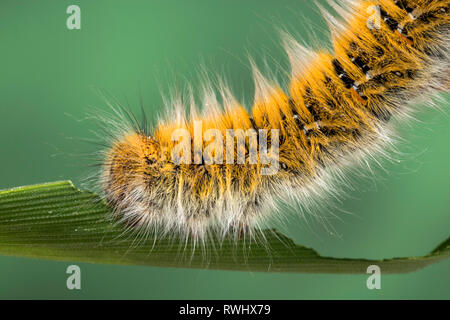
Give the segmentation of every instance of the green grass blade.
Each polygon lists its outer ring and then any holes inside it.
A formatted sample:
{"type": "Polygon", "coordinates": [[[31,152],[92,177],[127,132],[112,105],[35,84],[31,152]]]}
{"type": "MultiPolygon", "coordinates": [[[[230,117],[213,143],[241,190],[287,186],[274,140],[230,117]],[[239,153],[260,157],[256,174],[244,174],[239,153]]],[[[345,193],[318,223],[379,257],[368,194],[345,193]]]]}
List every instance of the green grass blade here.
{"type": "Polygon", "coordinates": [[[377,264],[384,273],[403,273],[415,271],[448,258],[450,254],[450,239],[448,239],[428,255],[423,257],[389,259],[385,260],[341,259],[320,256],[313,250],[297,244],[275,230],[264,230],[263,235],[266,239],[265,246],[259,242],[245,243],[242,239],[237,242],[227,238],[219,244],[215,241],[208,242],[203,250],[199,246],[195,251],[189,244],[185,246],[179,239],[170,239],[146,237],[137,238],[134,234],[126,232],[126,227],[112,222],[110,210],[96,194],[77,189],[69,180],[0,191],[0,254],[16,256],[68,261],[114,264],[158,266],[231,270],[277,272],[322,273],[343,273],[356,274],[365,273],[369,265],[377,264]]]}

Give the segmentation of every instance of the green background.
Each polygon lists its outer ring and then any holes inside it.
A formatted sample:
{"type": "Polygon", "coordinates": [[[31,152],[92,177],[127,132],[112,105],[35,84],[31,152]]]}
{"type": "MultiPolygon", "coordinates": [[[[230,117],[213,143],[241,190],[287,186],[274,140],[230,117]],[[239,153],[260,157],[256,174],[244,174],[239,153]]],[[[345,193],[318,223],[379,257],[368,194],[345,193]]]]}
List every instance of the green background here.
{"type": "MultiPolygon", "coordinates": [[[[154,119],[162,107],[161,93],[168,94],[168,88],[182,88],[188,83],[198,88],[200,70],[225,75],[239,99],[251,102],[252,82],[246,57],[249,53],[259,63],[265,60],[272,71],[286,66],[286,59],[279,45],[278,28],[286,28],[298,38],[311,42],[308,36],[314,30],[323,30],[325,25],[310,0],[183,0],[57,1],[51,0],[29,1],[1,0],[0,8],[0,188],[65,179],[81,182],[89,170],[90,161],[85,155],[95,151],[96,146],[82,142],[83,138],[93,138],[97,126],[86,117],[93,107],[103,110],[108,109],[95,90],[102,89],[124,102],[129,101],[131,110],[137,110],[140,90],[147,110],[154,119]],[[66,7],[75,3],[81,7],[82,30],[66,29],[66,7]]],[[[354,169],[353,188],[342,203],[334,203],[333,217],[327,212],[313,212],[328,217],[326,226],[309,216],[303,218],[291,208],[284,231],[298,243],[315,248],[322,255],[341,257],[383,258],[424,255],[449,236],[450,216],[450,132],[447,97],[438,104],[442,110],[426,110],[416,115],[419,120],[397,126],[404,141],[399,142],[395,161],[382,161],[383,169],[375,167],[373,171],[354,169]]],[[[282,274],[274,274],[80,264],[82,272],[82,291],[66,290],[66,263],[0,256],[0,298],[76,298],[241,299],[357,298],[368,299],[393,298],[450,298],[450,260],[411,274],[382,276],[382,290],[366,289],[367,276],[282,274]]],[[[315,36],[326,44],[326,33],[315,36]]]]}

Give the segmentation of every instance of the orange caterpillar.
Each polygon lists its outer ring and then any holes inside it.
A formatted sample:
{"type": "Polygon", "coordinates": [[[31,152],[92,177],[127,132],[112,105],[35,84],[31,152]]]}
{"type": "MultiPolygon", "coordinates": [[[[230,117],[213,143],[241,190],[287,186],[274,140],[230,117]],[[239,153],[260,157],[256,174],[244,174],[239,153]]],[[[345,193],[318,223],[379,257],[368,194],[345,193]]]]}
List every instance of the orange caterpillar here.
{"type": "MultiPolygon", "coordinates": [[[[103,163],[102,186],[108,201],[116,210],[118,216],[130,225],[143,227],[146,231],[163,229],[166,233],[178,232],[195,239],[204,239],[212,229],[225,234],[233,232],[236,237],[253,232],[276,208],[276,199],[287,200],[296,199],[306,205],[317,195],[329,191],[330,181],[344,167],[383,149],[390,141],[388,122],[392,116],[402,116],[411,111],[410,102],[419,97],[428,97],[436,91],[445,89],[448,80],[450,21],[449,10],[450,0],[395,0],[361,1],[344,0],[330,3],[342,17],[343,22],[324,12],[333,34],[334,53],[310,51],[287,36],[283,40],[292,68],[289,91],[270,85],[255,68],[254,74],[256,86],[255,101],[250,113],[234,99],[224,85],[219,87],[221,104],[212,90],[205,91],[203,114],[198,113],[192,98],[189,104],[190,116],[186,118],[182,101],[177,101],[172,118],[163,120],[150,132],[143,126],[130,126],[117,131],[103,163]],[[225,136],[228,129],[279,130],[278,171],[271,175],[260,174],[264,166],[259,156],[256,163],[250,163],[248,155],[243,163],[207,163],[203,158],[190,164],[173,162],[172,152],[178,142],[173,140],[173,132],[183,128],[194,137],[195,123],[200,120],[203,135],[208,129],[216,129],[225,136]]],[[[249,151],[251,137],[247,137],[244,146],[249,151]]],[[[187,158],[193,161],[197,155],[191,151],[187,158]]],[[[230,156],[235,159],[239,151],[236,147],[230,156]]],[[[201,151],[206,149],[208,142],[203,140],[201,151]]],[[[213,153],[217,155],[220,150],[215,149],[213,153]]]]}

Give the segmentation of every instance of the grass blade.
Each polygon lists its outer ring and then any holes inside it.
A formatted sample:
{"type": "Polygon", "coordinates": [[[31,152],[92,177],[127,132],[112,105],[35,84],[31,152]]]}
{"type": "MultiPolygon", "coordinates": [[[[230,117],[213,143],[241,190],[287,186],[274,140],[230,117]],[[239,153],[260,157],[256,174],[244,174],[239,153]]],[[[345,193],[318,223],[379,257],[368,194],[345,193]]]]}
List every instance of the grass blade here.
{"type": "Polygon", "coordinates": [[[193,250],[190,244],[186,245],[178,239],[166,239],[142,238],[136,242],[136,237],[126,231],[126,227],[112,222],[109,208],[105,204],[96,194],[78,189],[69,181],[62,181],[0,191],[0,254],[27,257],[57,260],[111,264],[139,265],[250,271],[275,272],[321,273],[335,273],[358,274],[365,273],[369,265],[376,264],[386,273],[403,273],[415,271],[448,258],[450,254],[450,238],[425,257],[385,259],[387,260],[341,259],[320,256],[312,249],[296,244],[290,239],[275,230],[264,230],[263,235],[267,241],[265,246],[257,242],[248,243],[226,239],[220,245],[214,241],[209,241],[204,250],[193,250]]]}

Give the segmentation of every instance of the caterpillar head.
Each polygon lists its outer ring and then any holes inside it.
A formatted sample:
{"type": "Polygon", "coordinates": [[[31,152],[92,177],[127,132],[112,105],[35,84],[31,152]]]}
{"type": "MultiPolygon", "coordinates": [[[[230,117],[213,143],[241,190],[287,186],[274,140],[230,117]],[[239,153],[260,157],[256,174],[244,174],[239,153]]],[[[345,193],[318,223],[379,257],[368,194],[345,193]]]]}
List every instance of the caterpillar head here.
{"type": "Polygon", "coordinates": [[[152,211],[157,211],[161,197],[164,193],[164,189],[167,189],[167,184],[163,185],[165,178],[173,169],[171,164],[166,161],[159,143],[154,139],[139,133],[131,133],[126,135],[120,140],[114,143],[108,153],[104,164],[103,177],[103,188],[108,202],[128,220],[133,220],[132,223],[138,223],[146,215],[152,215],[152,211]],[[136,215],[136,210],[140,211],[140,215],[136,215]]]}
{"type": "MultiPolygon", "coordinates": [[[[208,211],[212,205],[208,202],[204,203],[197,197],[192,184],[188,185],[179,182],[184,180],[182,172],[189,174],[193,167],[174,164],[166,151],[159,141],[139,133],[130,133],[115,143],[108,152],[103,170],[103,189],[108,203],[114,208],[116,216],[130,226],[142,227],[149,229],[167,232],[171,230],[189,231],[188,233],[197,237],[203,232],[209,216],[208,211]]],[[[204,175],[193,173],[195,177],[204,175]]]]}

